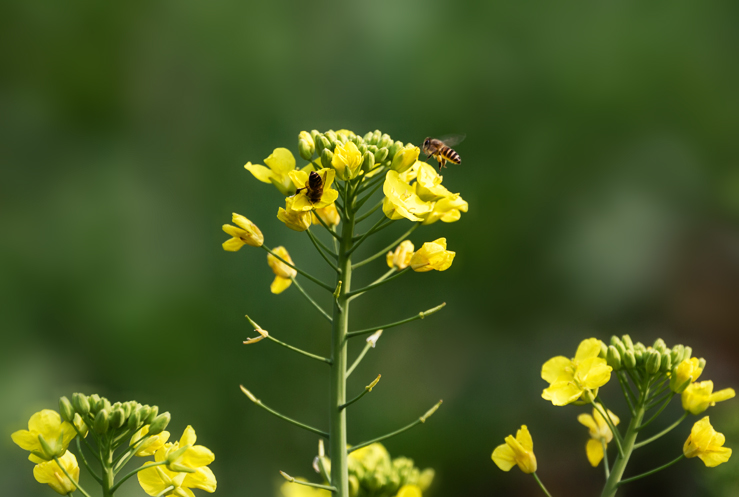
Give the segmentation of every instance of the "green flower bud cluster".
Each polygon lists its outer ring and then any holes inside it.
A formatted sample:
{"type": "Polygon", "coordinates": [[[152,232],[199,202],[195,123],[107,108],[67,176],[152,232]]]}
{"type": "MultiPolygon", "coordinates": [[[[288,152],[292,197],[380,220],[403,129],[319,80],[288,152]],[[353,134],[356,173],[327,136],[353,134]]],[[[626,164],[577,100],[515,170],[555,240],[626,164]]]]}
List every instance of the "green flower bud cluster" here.
{"type": "Polygon", "coordinates": [[[359,450],[360,454],[352,453],[348,460],[348,465],[351,497],[394,497],[403,485],[416,485],[424,492],[431,484],[434,477],[434,470],[429,468],[422,471],[414,465],[413,460],[405,457],[391,458],[386,449],[380,443],[376,443],[359,450]]]}
{"type": "Polygon", "coordinates": [[[671,348],[667,347],[663,339],[659,338],[649,347],[640,342],[633,343],[629,335],[618,336],[614,335],[606,349],[605,358],[608,364],[616,371],[623,369],[636,370],[647,375],[656,375],[662,373],[670,373],[683,361],[690,358],[692,353],[691,347],[678,344],[671,348]]]}
{"type": "Polygon", "coordinates": [[[150,425],[149,434],[154,435],[163,432],[170,420],[170,413],[159,414],[159,410],[157,406],[142,405],[135,401],[110,403],[108,399],[95,394],[89,396],[79,393],[73,393],[71,401],[65,396],[60,398],[59,402],[60,414],[63,420],[73,423],[80,432],[91,430],[100,437],[106,437],[119,444],[124,442],[125,435],[132,435],[145,425],[150,425]]]}
{"type": "Polygon", "coordinates": [[[334,154],[337,146],[343,146],[349,142],[354,144],[362,158],[361,170],[365,173],[384,167],[389,167],[400,172],[406,170],[415,163],[418,156],[418,148],[410,143],[405,145],[399,141],[394,141],[388,134],[384,134],[379,129],[361,136],[347,130],[329,130],[322,133],[316,130],[300,132],[298,142],[299,155],[307,161],[320,160],[320,167],[331,168],[334,154]],[[416,150],[415,155],[407,151],[416,150]]]}

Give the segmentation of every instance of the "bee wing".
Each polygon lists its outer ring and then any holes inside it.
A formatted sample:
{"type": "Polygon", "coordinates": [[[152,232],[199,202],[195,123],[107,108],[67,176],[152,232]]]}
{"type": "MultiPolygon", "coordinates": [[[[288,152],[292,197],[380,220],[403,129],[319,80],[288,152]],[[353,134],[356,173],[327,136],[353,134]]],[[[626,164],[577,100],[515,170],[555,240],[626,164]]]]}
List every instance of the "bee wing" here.
{"type": "Polygon", "coordinates": [[[446,146],[452,147],[462,142],[466,138],[466,134],[453,134],[449,135],[446,135],[439,138],[439,140],[443,142],[446,146]]]}

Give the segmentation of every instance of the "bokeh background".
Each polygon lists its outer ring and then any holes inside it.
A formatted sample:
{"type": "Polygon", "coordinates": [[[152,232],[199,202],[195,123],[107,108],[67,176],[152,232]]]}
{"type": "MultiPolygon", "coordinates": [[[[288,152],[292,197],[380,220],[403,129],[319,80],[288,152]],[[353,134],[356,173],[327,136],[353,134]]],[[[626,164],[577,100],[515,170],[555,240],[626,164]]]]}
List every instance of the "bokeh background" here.
{"type": "MultiPolygon", "coordinates": [[[[348,128],[362,134],[376,128],[417,145],[428,135],[465,132],[468,139],[457,148],[464,164],[445,171],[445,184],[468,200],[471,210],[453,225],[439,223],[413,234],[415,244],[445,235],[458,258],[447,273],[410,274],[354,307],[357,327],[395,320],[445,301],[447,309],[429,319],[387,332],[351,379],[353,391],[381,372],[382,384],[350,412],[350,438],[356,443],[408,423],[442,397],[446,403],[428,423],[386,443],[390,451],[438,471],[430,496],[539,495],[533,479],[516,470],[505,475],[489,460],[492,449],[524,422],[534,434],[540,475],[554,495],[598,495],[603,468],[591,469],[584,455],[587,431],[575,421],[582,407],[555,408],[541,398],[540,364],[556,354],[572,355],[581,338],[627,332],[645,342],[685,343],[709,361],[706,373],[720,388],[739,385],[739,57],[739,3],[732,1],[462,1],[288,2],[191,1],[59,2],[7,0],[0,5],[0,143],[3,171],[0,187],[0,327],[0,478],[5,496],[49,496],[53,492],[33,481],[31,464],[9,438],[39,408],[56,408],[57,397],[79,391],[157,404],[174,415],[170,428],[177,436],[188,423],[218,456],[213,465],[221,496],[274,496],[280,469],[311,478],[317,439],[253,407],[237,388],[243,382],[268,404],[318,426],[326,425],[327,370],[267,342],[246,348],[240,342],[252,334],[243,316],[248,313],[278,337],[320,353],[329,351],[328,328],[294,289],[276,297],[267,290],[273,276],[260,249],[224,253],[221,227],[235,210],[258,223],[272,246],[286,244],[295,260],[327,276],[304,235],[287,230],[274,217],[282,196],[242,169],[247,161],[259,163],[278,145],[296,150],[299,130],[348,128]]],[[[629,487],[628,495],[739,496],[737,457],[711,471],[694,459],[629,487]]],[[[661,441],[637,452],[628,472],[635,474],[676,457],[691,426],[687,422],[661,441]]],[[[739,449],[739,405],[735,399],[710,410],[712,424],[727,435],[727,445],[739,449]]],[[[385,271],[380,259],[357,278],[369,280],[385,271]]],[[[122,497],[144,495],[133,481],[120,492],[122,497]]],[[[681,413],[676,402],[665,414],[665,425],[681,413]]],[[[617,385],[604,388],[607,398],[621,398],[617,385]]],[[[375,241],[377,249],[404,226],[375,241]]]]}

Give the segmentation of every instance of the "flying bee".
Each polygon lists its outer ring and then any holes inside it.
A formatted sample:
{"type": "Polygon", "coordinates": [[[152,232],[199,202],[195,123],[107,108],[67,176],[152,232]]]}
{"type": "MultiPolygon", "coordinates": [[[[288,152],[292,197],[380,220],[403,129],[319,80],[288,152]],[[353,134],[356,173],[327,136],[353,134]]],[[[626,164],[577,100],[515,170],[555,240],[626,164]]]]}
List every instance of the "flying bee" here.
{"type": "Polygon", "coordinates": [[[465,137],[464,133],[459,135],[451,135],[438,139],[427,137],[423,144],[423,151],[427,158],[432,156],[439,162],[439,171],[446,166],[447,161],[454,164],[461,164],[461,159],[459,155],[451,146],[455,145],[463,141],[465,137]]]}
{"type": "Polygon", "coordinates": [[[306,190],[306,195],[312,204],[320,201],[323,195],[326,174],[324,171],[323,177],[313,170],[309,175],[308,181],[305,187],[296,190],[296,194],[303,190],[306,190]]]}

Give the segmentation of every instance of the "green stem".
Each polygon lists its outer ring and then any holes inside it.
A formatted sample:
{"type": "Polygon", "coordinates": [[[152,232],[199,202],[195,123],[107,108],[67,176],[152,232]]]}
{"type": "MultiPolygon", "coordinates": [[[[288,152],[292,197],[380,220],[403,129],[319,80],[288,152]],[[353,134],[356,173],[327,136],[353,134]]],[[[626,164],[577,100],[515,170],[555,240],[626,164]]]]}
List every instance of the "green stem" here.
{"type": "Polygon", "coordinates": [[[79,482],[74,480],[63,465],[60,462],[58,457],[54,457],[54,460],[65,475],[76,488],[86,497],[91,497],[79,484],[79,482]]]}
{"type": "Polygon", "coordinates": [[[383,329],[391,328],[397,326],[419,319],[422,319],[442,309],[447,304],[443,303],[426,311],[420,312],[416,315],[406,319],[395,322],[361,330],[348,332],[346,337],[350,338],[370,333],[383,329]]]}
{"type": "Polygon", "coordinates": [[[369,392],[371,392],[375,385],[380,381],[381,375],[378,376],[371,384],[366,386],[364,390],[361,393],[351,400],[340,406],[340,409],[346,409],[350,405],[356,402],[369,392]]]}
{"type": "Polygon", "coordinates": [[[359,449],[377,442],[384,440],[402,433],[422,423],[425,423],[426,419],[432,415],[439,407],[443,401],[440,401],[422,416],[411,423],[399,429],[382,436],[376,438],[359,444],[354,446],[349,449],[349,453],[353,452],[359,449]]]}
{"type": "Polygon", "coordinates": [[[321,314],[325,318],[330,322],[332,321],[332,317],[317,303],[315,301],[303,288],[297,281],[295,278],[291,278],[292,281],[298,289],[303,295],[321,314]]]}
{"type": "Polygon", "coordinates": [[[655,399],[657,400],[651,400],[647,405],[646,409],[649,410],[655,407],[661,403],[666,399],[670,398],[671,399],[675,392],[669,391],[663,395],[657,399],[656,399],[656,395],[652,395],[651,399],[655,399]]]}
{"type": "Polygon", "coordinates": [[[383,205],[383,201],[381,200],[374,206],[368,211],[362,215],[358,217],[357,217],[355,222],[358,223],[362,221],[370,216],[379,209],[383,205]]]}
{"type": "Polygon", "coordinates": [[[634,445],[634,449],[641,447],[650,443],[656,440],[672,430],[680,424],[687,416],[688,412],[686,411],[677,421],[657,434],[645,440],[634,445]]]}
{"type": "Polygon", "coordinates": [[[552,497],[541,481],[536,473],[537,472],[532,473],[532,474],[538,484],[547,497],[552,497]]]}
{"type": "Polygon", "coordinates": [[[387,278],[382,278],[377,280],[373,283],[367,286],[351,292],[347,292],[347,295],[352,298],[360,295],[381,285],[389,282],[399,277],[407,272],[411,269],[410,266],[398,272],[394,275],[387,278]]]}
{"type": "Polygon", "coordinates": [[[348,378],[359,364],[360,364],[366,354],[374,345],[368,340],[365,346],[349,368],[347,369],[346,376],[348,378]]]}
{"type": "Polygon", "coordinates": [[[169,492],[175,489],[174,485],[169,485],[171,486],[166,487],[163,491],[158,494],[154,497],[162,497],[169,492]]]}
{"type": "MultiPolygon", "coordinates": [[[[383,217],[378,220],[369,230],[362,235],[357,237],[355,243],[353,243],[352,247],[348,250],[347,255],[349,255],[355,251],[367,237],[379,230],[381,225],[387,221],[387,218],[383,217]]],[[[356,237],[352,237],[353,241],[356,237]]]]}
{"type": "Polygon", "coordinates": [[[288,417],[272,409],[264,404],[242,385],[240,387],[243,393],[254,403],[274,415],[292,424],[319,435],[328,438],[330,434],[323,431],[288,417]]]}
{"type": "Polygon", "coordinates": [[[318,242],[318,239],[312,234],[310,230],[305,230],[317,250],[322,257],[333,270],[337,272],[337,267],[333,262],[329,260],[328,253],[323,249],[321,247],[318,242]]]}
{"type": "Polygon", "coordinates": [[[330,365],[331,363],[331,359],[311,353],[290,345],[275,338],[269,334],[265,337],[276,343],[291,350],[303,355],[319,361],[324,362],[330,365]]]}
{"type": "Polygon", "coordinates": [[[83,452],[82,448],[79,435],[76,440],[79,455],[83,463],[87,470],[96,481],[100,484],[102,484],[102,478],[96,474],[89,464],[83,452]]]}
{"type": "MultiPolygon", "coordinates": [[[[667,406],[670,402],[675,394],[672,391],[671,394],[656,413],[647,421],[639,426],[637,429],[641,430],[647,426],[655,420],[662,412],[667,406]]],[[[648,406],[645,410],[649,409],[648,406]]]]}
{"type": "Polygon", "coordinates": [[[675,459],[659,467],[652,470],[633,477],[628,478],[621,481],[618,486],[637,480],[650,475],[667,468],[673,465],[678,462],[686,456],[682,454],[675,459]]]}
{"type": "MultiPolygon", "coordinates": [[[[319,222],[331,235],[334,239],[339,240],[340,238],[339,236],[334,229],[327,225],[326,223],[320,216],[316,215],[315,217],[317,218],[319,222]]],[[[338,211],[343,212],[343,208],[342,211],[338,211]]]]}
{"type": "Polygon", "coordinates": [[[337,488],[330,486],[297,480],[281,470],[280,473],[288,482],[306,486],[316,488],[328,490],[332,492],[337,492],[337,488]]]}
{"type": "Polygon", "coordinates": [[[384,183],[382,182],[378,182],[378,184],[371,189],[369,193],[365,194],[365,196],[358,200],[356,204],[355,209],[358,210],[377,192],[378,189],[382,187],[384,183]]]}
{"type": "Polygon", "coordinates": [[[623,441],[620,433],[610,418],[610,416],[607,409],[600,398],[596,396],[597,403],[592,401],[592,404],[600,413],[608,425],[613,434],[615,440],[619,450],[619,454],[622,456],[624,455],[623,446],[623,441]]]}
{"type": "Polygon", "coordinates": [[[159,462],[151,463],[133,470],[120,479],[120,480],[110,489],[112,495],[125,481],[139,472],[146,469],[153,467],[167,464],[167,460],[159,462]]]}
{"type": "Polygon", "coordinates": [[[353,265],[351,269],[355,269],[364,265],[386,254],[390,250],[396,247],[400,243],[421,225],[421,223],[415,223],[409,230],[396,240],[386,247],[368,258],[361,261],[353,265]]]}
{"type": "Polygon", "coordinates": [[[617,372],[617,376],[628,405],[630,413],[633,416],[635,412],[633,403],[636,399],[634,398],[632,402],[633,393],[630,388],[627,380],[623,376],[621,371],[617,372]]]}
{"type": "Polygon", "coordinates": [[[605,479],[608,480],[610,473],[608,457],[607,452],[607,445],[605,441],[605,439],[601,439],[602,448],[603,452],[603,458],[605,473],[605,479]]]}
{"type": "Polygon", "coordinates": [[[306,272],[300,269],[294,265],[286,261],[275,253],[265,245],[260,246],[280,261],[290,267],[294,269],[300,274],[301,274],[315,283],[333,293],[333,288],[306,272]]]}

